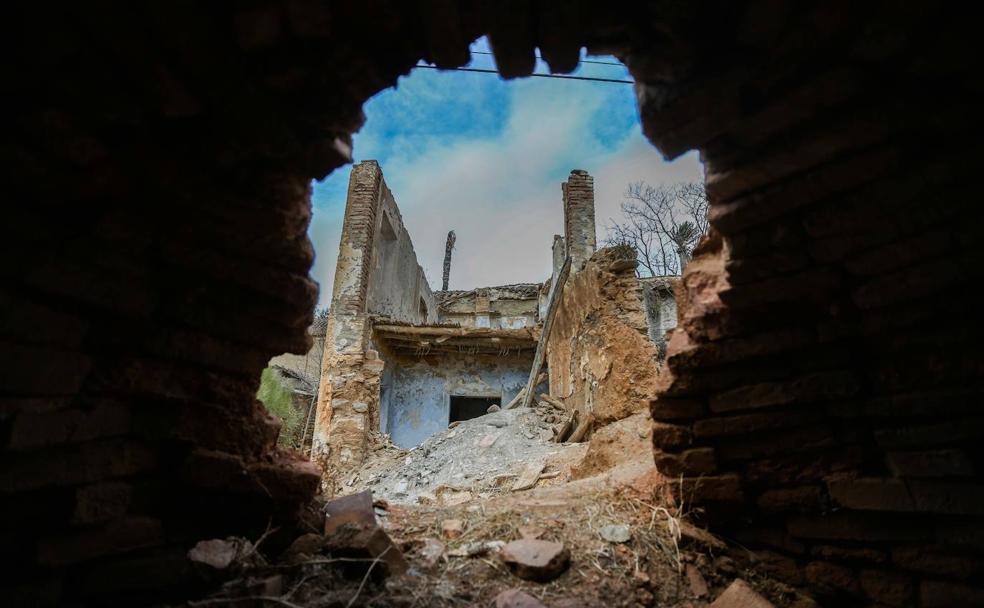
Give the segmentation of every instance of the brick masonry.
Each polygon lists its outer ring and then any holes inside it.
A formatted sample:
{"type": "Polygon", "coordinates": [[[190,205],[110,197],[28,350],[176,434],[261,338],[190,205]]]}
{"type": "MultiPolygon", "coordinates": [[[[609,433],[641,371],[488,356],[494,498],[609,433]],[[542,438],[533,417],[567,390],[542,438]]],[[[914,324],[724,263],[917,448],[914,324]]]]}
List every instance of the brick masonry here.
{"type": "Polygon", "coordinates": [[[276,427],[254,399],[260,371],[272,355],[307,352],[316,285],[310,278],[310,183],[351,160],[351,135],[362,123],[361,105],[425,57],[446,68],[466,64],[468,41],[489,33],[500,73],[511,78],[532,71],[535,47],[557,72],[574,68],[581,48],[622,57],[634,75],[645,135],[669,158],[697,148],[705,161],[713,232],[687,268],[678,316],[654,408],[657,459],[690,474],[686,485],[712,527],[781,557],[791,578],[820,592],[830,605],[950,606],[984,604],[981,589],[981,327],[974,286],[982,282],[979,117],[980,35],[975,21],[938,3],[580,3],[562,15],[546,4],[442,3],[439,12],[408,1],[353,8],[315,1],[200,7],[172,2],[128,7],[15,3],[10,12],[12,61],[6,80],[12,107],[4,115],[5,231],[0,258],[0,388],[3,597],[12,605],[58,605],[107,596],[148,599],[187,582],[183,552],[199,538],[260,533],[271,516],[286,523],[316,491],[318,471],[273,447],[276,427]]]}

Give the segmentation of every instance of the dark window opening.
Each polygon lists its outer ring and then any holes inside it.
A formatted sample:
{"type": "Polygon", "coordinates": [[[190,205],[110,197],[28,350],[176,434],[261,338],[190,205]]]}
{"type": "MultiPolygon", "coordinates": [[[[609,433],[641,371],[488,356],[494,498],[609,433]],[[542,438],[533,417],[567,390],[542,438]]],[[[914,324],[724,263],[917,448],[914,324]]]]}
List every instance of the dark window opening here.
{"type": "Polygon", "coordinates": [[[494,404],[500,405],[501,399],[498,397],[484,397],[450,396],[450,407],[449,422],[461,421],[471,419],[486,414],[489,407],[494,404]]]}

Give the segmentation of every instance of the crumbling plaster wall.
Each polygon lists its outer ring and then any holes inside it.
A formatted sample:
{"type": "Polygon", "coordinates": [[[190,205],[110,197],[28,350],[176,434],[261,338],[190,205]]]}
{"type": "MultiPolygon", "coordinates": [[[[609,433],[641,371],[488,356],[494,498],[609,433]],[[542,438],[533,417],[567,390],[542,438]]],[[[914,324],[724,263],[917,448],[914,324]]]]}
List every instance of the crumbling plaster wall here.
{"type": "Polygon", "coordinates": [[[352,167],[327,331],[311,456],[324,467],[324,491],[332,491],[334,478],[362,463],[366,453],[369,430],[378,429],[380,419],[379,402],[381,375],[386,364],[369,345],[373,317],[380,316],[403,322],[420,323],[435,320],[437,312],[436,302],[422,272],[395,201],[384,180],[381,168],[375,161],[364,161],[352,167]]]}
{"type": "Polygon", "coordinates": [[[404,357],[389,359],[386,364],[393,367],[392,385],[385,399],[387,410],[384,416],[387,423],[385,430],[396,444],[406,448],[414,447],[430,436],[447,428],[449,417],[449,395],[496,397],[507,403],[526,385],[532,363],[532,352],[515,354],[497,355],[444,354],[410,358],[404,357]]]}
{"type": "Polygon", "coordinates": [[[595,253],[580,271],[572,272],[560,297],[547,347],[547,363],[549,371],[550,394],[561,399],[567,407],[592,416],[599,427],[645,409],[656,394],[657,350],[647,335],[648,327],[639,284],[632,261],[616,259],[612,249],[602,249],[595,253]]]}
{"type": "Polygon", "coordinates": [[[440,302],[439,319],[443,322],[453,322],[465,327],[484,327],[508,329],[518,329],[535,326],[538,319],[538,307],[539,285],[531,284],[478,288],[465,292],[444,292],[440,302]]]}
{"type": "Polygon", "coordinates": [[[680,280],[676,277],[645,277],[640,279],[641,294],[646,313],[649,339],[657,346],[661,358],[665,356],[667,340],[667,333],[677,325],[677,291],[680,287],[680,280]]]}
{"type": "Polygon", "coordinates": [[[411,238],[402,220],[402,216],[391,191],[383,180],[380,184],[378,228],[373,242],[372,257],[367,278],[366,309],[370,315],[416,324],[436,321],[438,316],[437,303],[416,256],[411,238]]]}

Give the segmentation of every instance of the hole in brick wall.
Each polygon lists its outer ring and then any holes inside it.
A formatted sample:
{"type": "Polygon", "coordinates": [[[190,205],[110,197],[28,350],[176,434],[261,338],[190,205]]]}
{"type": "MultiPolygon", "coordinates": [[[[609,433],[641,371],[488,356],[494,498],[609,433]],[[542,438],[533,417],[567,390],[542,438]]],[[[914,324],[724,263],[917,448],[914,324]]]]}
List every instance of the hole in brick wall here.
{"type": "MultiPolygon", "coordinates": [[[[984,604],[980,583],[981,452],[979,303],[965,292],[980,279],[980,212],[971,178],[981,156],[973,143],[979,57],[974,21],[924,2],[888,16],[861,5],[790,4],[772,14],[771,3],[733,3],[711,14],[689,9],[610,13],[593,3],[591,24],[569,11],[558,21],[541,2],[496,17],[502,71],[524,75],[538,36],[558,54],[580,36],[623,54],[637,75],[643,131],[668,157],[701,147],[715,204],[715,233],[692,263],[679,312],[650,315],[648,334],[657,343],[672,315],[685,319],[656,388],[632,349],[610,348],[604,361],[564,354],[590,382],[629,378],[631,399],[652,407],[657,424],[591,399],[551,375],[542,390],[563,404],[535,403],[545,427],[503,410],[468,449],[499,447],[508,426],[530,441],[561,429],[591,440],[582,468],[527,458],[534,484],[590,475],[623,453],[650,453],[711,524],[765,557],[754,572],[739,570],[725,547],[687,529],[687,544],[714,547],[663,572],[637,560],[616,574],[576,587],[577,567],[543,592],[642,604],[710,600],[738,575],[757,583],[772,575],[845,604],[931,606],[984,604]],[[631,581],[621,597],[608,585],[631,581]]],[[[80,11],[27,10],[21,39],[47,48],[17,53],[25,65],[11,76],[28,94],[12,113],[11,200],[18,200],[5,241],[4,325],[3,439],[4,549],[15,605],[100,603],[101,594],[152,601],[187,583],[187,548],[200,539],[278,530],[262,549],[274,555],[284,546],[295,520],[319,483],[314,467],[275,447],[271,426],[253,400],[257,373],[275,351],[301,351],[315,289],[306,279],[312,256],[302,230],[309,220],[308,180],[344,162],[362,101],[409,69],[424,47],[447,65],[460,64],[454,49],[484,30],[488,16],[464,2],[426,26],[403,6],[334,13],[329,2],[293,2],[196,12],[183,6],[80,16],[80,11]]],[[[332,346],[370,345],[337,353],[363,388],[324,387],[342,434],[400,425],[399,412],[383,409],[410,368],[424,376],[453,354],[478,385],[504,381],[477,374],[534,349],[525,310],[497,310],[483,293],[465,313],[482,332],[417,331],[438,303],[417,297],[427,277],[414,265],[379,264],[351,239],[342,253],[358,268],[381,268],[381,280],[335,300],[351,318],[325,320],[332,346]],[[366,298],[391,307],[370,311],[416,315],[409,325],[367,318],[366,298]],[[385,287],[414,285],[406,302],[388,300],[385,287]],[[378,380],[379,404],[366,391],[378,380]]],[[[563,113],[540,108],[519,132],[533,161],[493,176],[504,191],[501,222],[478,217],[495,250],[479,253],[485,267],[533,265],[514,243],[533,242],[536,205],[510,190],[530,174],[554,172],[558,183],[580,162],[546,166],[544,127],[563,113]]],[[[677,547],[677,537],[646,537],[678,522],[648,505],[628,544],[597,538],[621,502],[593,497],[588,521],[559,520],[553,502],[544,535],[586,529],[609,574],[638,547],[677,547]]],[[[567,344],[626,345],[647,333],[636,302],[614,297],[619,306],[589,318],[614,320],[567,344]]],[[[453,190],[457,207],[479,217],[471,191],[439,180],[476,160],[442,132],[431,139],[451,150],[420,183],[453,190]]],[[[572,304],[587,305],[586,284],[617,291],[630,283],[624,257],[587,256],[572,304]]],[[[390,213],[361,217],[382,250],[399,250],[406,218],[390,213]]],[[[454,205],[414,232],[418,250],[440,260],[454,205]]],[[[405,480],[405,498],[449,502],[463,497],[453,482],[431,497],[412,485],[433,474],[429,469],[405,480]]],[[[459,107],[476,126],[511,105],[485,100],[478,111],[459,107]]],[[[281,591],[276,575],[231,593],[250,596],[281,591]]],[[[336,277],[333,254],[318,243],[317,278],[336,277]]],[[[499,476],[485,486],[506,497],[529,481],[499,476]]],[[[655,276],[689,257],[669,248],[655,276]]],[[[493,528],[484,542],[537,531],[493,528]]],[[[312,391],[302,429],[313,431],[317,390],[312,391]]],[[[556,231],[584,242],[585,232],[565,221],[556,231]]],[[[452,555],[455,573],[486,563],[452,555]]],[[[579,131],[564,146],[605,140],[579,131]]],[[[459,228],[458,256],[477,243],[459,228]]],[[[545,297],[512,284],[514,300],[545,297]]],[[[359,457],[347,444],[334,453],[348,463],[359,457]]],[[[612,104],[574,104],[610,115],[612,104]]],[[[320,351],[300,367],[321,370],[320,351]]],[[[559,332],[582,326],[566,318],[559,332]]],[[[364,483],[354,473],[339,484],[364,483]]]]}

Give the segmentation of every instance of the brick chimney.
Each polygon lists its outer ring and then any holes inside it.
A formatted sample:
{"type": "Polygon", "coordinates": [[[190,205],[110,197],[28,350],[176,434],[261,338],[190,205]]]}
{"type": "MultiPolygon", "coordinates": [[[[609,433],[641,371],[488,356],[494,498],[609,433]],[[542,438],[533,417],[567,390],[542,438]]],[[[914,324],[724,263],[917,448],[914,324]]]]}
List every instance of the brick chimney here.
{"type": "Polygon", "coordinates": [[[572,271],[580,270],[596,249],[595,221],[593,179],[585,170],[574,169],[566,182],[562,184],[565,227],[565,239],[567,253],[572,259],[572,271]]]}

